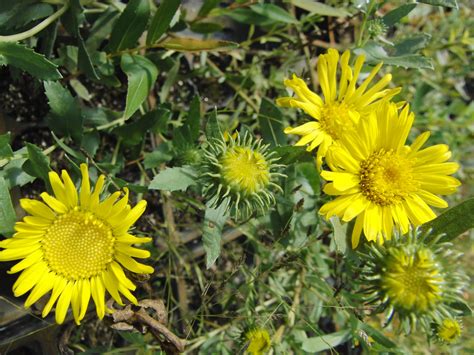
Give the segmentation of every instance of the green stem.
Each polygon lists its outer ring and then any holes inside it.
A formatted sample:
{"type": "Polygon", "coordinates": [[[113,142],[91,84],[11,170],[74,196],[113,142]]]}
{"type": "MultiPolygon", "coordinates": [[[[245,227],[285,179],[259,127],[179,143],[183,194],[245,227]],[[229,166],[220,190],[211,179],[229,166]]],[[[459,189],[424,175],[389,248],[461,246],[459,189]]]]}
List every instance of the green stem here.
{"type": "Polygon", "coordinates": [[[367,12],[364,16],[364,18],[361,27],[358,40],[357,43],[357,47],[361,47],[362,46],[364,41],[363,40],[365,30],[367,23],[368,18],[370,17],[375,5],[376,5],[377,1],[375,0],[370,0],[370,1],[367,12]]]}
{"type": "Polygon", "coordinates": [[[0,42],[14,42],[21,41],[25,39],[29,38],[35,35],[44,29],[59,18],[59,17],[65,13],[69,6],[69,2],[66,2],[60,9],[34,27],[29,30],[19,33],[12,35],[4,36],[0,36],[0,42]]]}

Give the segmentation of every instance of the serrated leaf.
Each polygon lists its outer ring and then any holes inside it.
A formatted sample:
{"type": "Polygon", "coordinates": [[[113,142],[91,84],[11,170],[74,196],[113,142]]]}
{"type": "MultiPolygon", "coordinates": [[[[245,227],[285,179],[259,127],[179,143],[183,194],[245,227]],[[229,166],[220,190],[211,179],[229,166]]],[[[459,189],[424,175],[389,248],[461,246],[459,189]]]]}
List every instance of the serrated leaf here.
{"type": "Polygon", "coordinates": [[[173,157],[171,154],[171,150],[169,144],[162,143],[153,151],[149,153],[145,153],[143,162],[145,169],[150,169],[158,167],[163,163],[170,161],[173,157]]]}
{"type": "Polygon", "coordinates": [[[280,23],[287,23],[294,24],[299,22],[284,9],[276,5],[272,4],[266,4],[258,3],[260,4],[251,5],[250,8],[256,13],[260,15],[280,23]]]}
{"type": "Polygon", "coordinates": [[[0,64],[7,64],[27,72],[33,76],[43,80],[57,80],[63,77],[58,70],[56,65],[47,59],[42,55],[37,53],[32,49],[20,44],[12,42],[0,42],[0,64]]]}
{"type": "Polygon", "coordinates": [[[126,101],[126,106],[124,114],[125,119],[127,119],[135,113],[147,97],[155,82],[158,74],[158,71],[155,65],[149,60],[143,56],[137,55],[123,54],[121,61],[121,67],[128,79],[128,85],[126,101]]]}
{"type": "Polygon", "coordinates": [[[202,51],[219,51],[230,50],[238,47],[238,43],[228,41],[212,39],[201,39],[181,37],[172,37],[174,38],[169,38],[164,41],[159,43],[157,46],[172,50],[189,52],[202,51]]]}
{"type": "Polygon", "coordinates": [[[337,332],[316,337],[312,337],[302,340],[302,350],[307,351],[305,352],[315,353],[334,348],[335,347],[349,340],[350,339],[351,331],[349,330],[343,330],[337,332]]]}
{"type": "Polygon", "coordinates": [[[184,191],[190,186],[195,184],[195,176],[196,172],[191,167],[187,166],[179,167],[168,168],[162,171],[154,177],[149,186],[149,189],[156,190],[178,191],[179,190],[184,191]]]}
{"type": "Polygon", "coordinates": [[[206,267],[209,269],[215,262],[219,256],[221,251],[221,240],[223,228],[228,216],[226,215],[228,200],[224,200],[217,208],[213,208],[207,207],[205,213],[203,225],[203,245],[206,252],[206,267]]]}
{"type": "Polygon", "coordinates": [[[48,157],[46,156],[40,148],[35,145],[30,143],[26,143],[26,146],[28,154],[28,160],[23,164],[23,168],[27,174],[36,177],[40,178],[49,185],[49,179],[48,174],[50,170],[49,161],[48,157]]]}
{"type": "Polygon", "coordinates": [[[58,134],[72,137],[77,142],[81,142],[83,131],[83,118],[80,106],[76,100],[67,89],[57,82],[45,82],[44,86],[50,109],[48,120],[48,124],[53,131],[58,134]]]}
{"type": "Polygon", "coordinates": [[[399,56],[389,56],[383,47],[372,41],[366,44],[363,48],[359,48],[355,50],[355,54],[365,53],[367,57],[367,62],[379,62],[383,60],[384,64],[399,66],[406,68],[420,68],[433,69],[431,58],[425,57],[421,55],[415,54],[411,54],[399,56]]]}
{"type": "Polygon", "coordinates": [[[281,111],[274,103],[267,99],[263,97],[261,104],[258,116],[258,120],[262,135],[265,142],[270,144],[272,148],[273,147],[285,145],[287,141],[286,136],[283,131],[284,127],[283,120],[283,115],[281,111]]]}
{"type": "Polygon", "coordinates": [[[9,191],[9,187],[7,181],[2,177],[0,177],[0,207],[1,205],[0,212],[0,234],[6,234],[8,235],[13,233],[14,229],[14,225],[16,221],[16,216],[11,199],[9,191]]]}
{"type": "Polygon", "coordinates": [[[417,4],[415,3],[413,4],[404,4],[387,13],[386,15],[382,17],[382,21],[388,26],[392,26],[398,22],[404,17],[408,15],[416,6],[417,4]]]}
{"type": "Polygon", "coordinates": [[[444,241],[451,241],[463,233],[474,227],[474,198],[471,198],[446,211],[430,222],[424,224],[421,228],[424,232],[431,228],[433,230],[432,235],[438,235],[443,233],[446,235],[441,239],[444,241]]]}
{"type": "Polygon", "coordinates": [[[108,48],[110,52],[114,52],[129,48],[133,48],[136,44],[139,38],[144,31],[147,25],[150,12],[149,4],[149,0],[131,0],[127,5],[125,9],[116,22],[113,27],[108,48]]]}
{"type": "Polygon", "coordinates": [[[181,0],[162,0],[153,18],[148,32],[146,41],[147,45],[155,43],[166,31],[169,27],[171,22],[181,3],[181,0]]]}
{"type": "Polygon", "coordinates": [[[414,35],[404,39],[401,41],[395,44],[395,56],[400,56],[408,54],[413,54],[422,49],[425,48],[432,36],[426,33],[422,33],[420,34],[414,35]]]}
{"type": "Polygon", "coordinates": [[[0,136],[0,159],[8,158],[13,157],[13,152],[10,145],[11,135],[10,131],[8,133],[1,135],[0,136]]]}
{"type": "Polygon", "coordinates": [[[305,10],[312,14],[316,14],[325,16],[342,17],[350,16],[349,12],[342,8],[335,8],[320,2],[315,1],[311,0],[289,0],[295,6],[305,10]]]}
{"type": "Polygon", "coordinates": [[[441,6],[451,8],[458,8],[458,5],[456,0],[418,0],[418,2],[427,4],[435,6],[441,6]]]}

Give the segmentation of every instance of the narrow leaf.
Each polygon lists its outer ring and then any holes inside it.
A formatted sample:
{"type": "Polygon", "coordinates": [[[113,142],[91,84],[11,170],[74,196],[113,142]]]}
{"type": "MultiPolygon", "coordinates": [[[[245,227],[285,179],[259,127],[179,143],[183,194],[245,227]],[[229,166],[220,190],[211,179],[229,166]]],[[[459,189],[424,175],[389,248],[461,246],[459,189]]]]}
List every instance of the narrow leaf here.
{"type": "Polygon", "coordinates": [[[305,352],[315,353],[334,348],[335,347],[345,342],[350,339],[350,334],[351,334],[350,330],[343,330],[341,331],[321,336],[308,338],[302,341],[302,350],[307,351],[305,352]]]}
{"type": "Polygon", "coordinates": [[[0,207],[1,205],[0,212],[0,234],[6,234],[8,235],[13,233],[14,229],[14,225],[16,220],[16,216],[10,196],[8,183],[6,181],[3,177],[0,177],[0,207]]]}
{"type": "Polygon", "coordinates": [[[418,0],[418,2],[427,4],[435,6],[441,6],[451,8],[458,8],[458,5],[456,0],[418,0]]]}
{"type": "Polygon", "coordinates": [[[432,36],[426,33],[420,33],[422,34],[417,34],[404,39],[401,41],[395,44],[395,56],[400,56],[408,54],[413,54],[422,49],[425,48],[432,36]]]}
{"type": "Polygon", "coordinates": [[[49,161],[48,157],[44,154],[40,148],[35,145],[30,143],[26,143],[27,150],[28,154],[28,160],[24,163],[23,168],[29,175],[34,176],[40,178],[48,184],[49,184],[49,179],[48,174],[50,170],[49,161]]]}
{"type": "Polygon", "coordinates": [[[301,8],[311,13],[325,16],[342,17],[350,16],[349,12],[342,8],[335,8],[320,2],[315,1],[311,0],[290,0],[291,3],[297,7],[301,8]]]}
{"type": "Polygon", "coordinates": [[[287,140],[285,135],[283,131],[284,127],[283,122],[283,115],[279,108],[269,100],[263,97],[258,117],[258,121],[262,132],[263,140],[268,143],[273,147],[285,145],[287,140]]]}
{"type": "Polygon", "coordinates": [[[226,213],[228,201],[224,200],[217,208],[206,208],[203,225],[203,245],[206,252],[206,267],[209,268],[213,265],[219,256],[221,251],[221,238],[224,225],[228,217],[226,213]]]}
{"type": "Polygon", "coordinates": [[[8,133],[1,135],[0,136],[0,159],[8,158],[13,157],[13,152],[10,145],[10,143],[11,135],[9,131],[8,133]]]}
{"type": "Polygon", "coordinates": [[[392,26],[398,22],[404,17],[410,13],[416,6],[418,4],[414,3],[416,4],[404,4],[387,13],[384,17],[383,15],[382,21],[388,26],[392,26]]]}
{"type": "Polygon", "coordinates": [[[174,38],[169,38],[162,42],[157,45],[161,47],[178,51],[221,51],[233,49],[239,46],[237,43],[228,41],[212,39],[200,39],[180,37],[172,37],[174,38]]]}
{"type": "Polygon", "coordinates": [[[147,45],[155,43],[166,31],[169,27],[172,20],[181,3],[181,0],[163,0],[157,10],[153,18],[148,32],[146,41],[147,45]]]}
{"type": "Polygon", "coordinates": [[[277,22],[294,24],[299,22],[295,18],[282,8],[273,4],[264,4],[260,3],[251,6],[250,8],[255,12],[260,15],[264,16],[277,22]]]}
{"type": "Polygon", "coordinates": [[[446,211],[433,220],[425,224],[421,227],[424,232],[431,228],[433,230],[432,235],[438,235],[443,233],[446,235],[441,239],[444,241],[451,241],[463,233],[474,227],[474,198],[466,200],[454,207],[446,211]]]}
{"type": "Polygon", "coordinates": [[[379,62],[383,60],[384,64],[399,66],[406,68],[419,68],[434,69],[430,58],[417,54],[412,54],[397,56],[389,56],[383,47],[372,41],[367,43],[364,47],[354,51],[358,54],[361,52],[365,53],[369,62],[379,62]]]}
{"type": "Polygon", "coordinates": [[[217,117],[217,112],[215,108],[209,116],[209,118],[206,125],[206,135],[208,140],[212,138],[218,138],[218,139],[222,137],[222,132],[217,117]]]}
{"type": "Polygon", "coordinates": [[[158,71],[155,65],[149,60],[143,56],[137,55],[123,54],[121,61],[121,68],[126,73],[128,80],[128,86],[126,102],[126,106],[124,114],[125,119],[127,119],[133,115],[147,97],[155,82],[158,74],[158,71]]]}
{"type": "Polygon", "coordinates": [[[150,12],[149,4],[149,0],[131,0],[127,5],[125,9],[118,19],[113,27],[108,48],[110,52],[114,52],[133,47],[135,46],[139,38],[144,31],[147,25],[150,12]]]}
{"type": "Polygon", "coordinates": [[[42,55],[35,52],[31,49],[21,44],[10,42],[0,42],[0,65],[7,64],[27,72],[33,76],[43,80],[57,80],[63,77],[58,70],[56,65],[47,59],[42,55]]]}
{"type": "Polygon", "coordinates": [[[162,171],[154,177],[149,186],[149,189],[156,190],[160,190],[175,191],[179,190],[184,191],[190,186],[195,184],[195,172],[190,166],[185,166],[181,167],[168,168],[162,171]]]}

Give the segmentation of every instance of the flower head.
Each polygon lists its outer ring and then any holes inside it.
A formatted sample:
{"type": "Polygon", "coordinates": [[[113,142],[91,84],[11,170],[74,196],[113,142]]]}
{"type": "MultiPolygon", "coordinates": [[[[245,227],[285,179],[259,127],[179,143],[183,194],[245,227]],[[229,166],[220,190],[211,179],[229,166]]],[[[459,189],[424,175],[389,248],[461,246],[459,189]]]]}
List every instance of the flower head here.
{"type": "Polygon", "coordinates": [[[345,51],[341,57],[336,49],[329,49],[327,53],[319,56],[317,70],[319,80],[324,99],[309,89],[303,80],[294,75],[292,79],[285,80],[285,85],[291,88],[295,93],[296,97],[284,97],[277,99],[277,104],[286,107],[296,107],[302,109],[315,120],[299,126],[286,128],[285,133],[303,136],[295,145],[301,146],[309,144],[307,150],[311,151],[318,147],[317,160],[319,167],[331,144],[338,141],[348,132],[352,131],[361,118],[367,117],[381,102],[387,101],[400,92],[400,88],[384,89],[391,82],[391,74],[387,74],[379,81],[369,88],[370,84],[382,66],[381,62],[373,69],[361,85],[356,86],[365,59],[362,55],[357,57],[353,68],[349,65],[350,51],[345,51]],[[339,87],[337,79],[337,70],[339,64],[340,70],[339,87]]]}
{"type": "Polygon", "coordinates": [[[282,166],[276,163],[277,159],[274,153],[268,151],[268,145],[263,145],[261,140],[256,140],[246,133],[243,137],[239,135],[220,139],[213,139],[204,151],[204,157],[201,163],[200,168],[204,194],[207,198],[211,207],[216,207],[223,203],[227,204],[227,208],[235,219],[246,219],[255,212],[264,213],[275,201],[272,189],[281,190],[274,180],[280,176],[285,176],[275,171],[282,166]]]}
{"type": "Polygon", "coordinates": [[[441,236],[431,236],[430,232],[422,234],[419,230],[411,230],[407,236],[402,236],[398,233],[394,234],[394,238],[382,245],[374,243],[367,244],[365,249],[358,251],[365,263],[361,273],[361,284],[366,303],[376,305],[376,311],[386,310],[388,319],[387,323],[391,321],[394,315],[398,315],[401,327],[408,333],[419,324],[429,332],[432,323],[440,323],[448,316],[454,317],[459,315],[459,311],[453,305],[457,302],[462,301],[462,293],[466,285],[467,276],[461,271],[456,266],[461,254],[454,252],[450,243],[440,241],[441,236]]]}
{"type": "Polygon", "coordinates": [[[266,353],[270,348],[271,344],[271,340],[268,331],[262,328],[254,328],[245,333],[245,337],[248,343],[247,347],[246,352],[252,355],[262,355],[266,353]]]}
{"type": "Polygon", "coordinates": [[[442,321],[437,328],[437,333],[438,337],[441,341],[449,344],[455,342],[460,338],[461,334],[461,326],[460,322],[455,319],[451,318],[447,318],[442,321]]]}
{"type": "Polygon", "coordinates": [[[91,191],[87,165],[81,164],[82,180],[79,194],[67,171],[63,170],[60,178],[56,172],[50,172],[49,175],[54,197],[45,192],[40,195],[43,202],[26,198],[20,201],[23,209],[31,215],[16,223],[15,228],[16,232],[12,238],[1,241],[0,261],[22,260],[11,268],[10,273],[22,272],[13,286],[14,295],[18,297],[30,291],[29,295],[25,302],[25,307],[29,307],[43,296],[51,292],[49,300],[44,307],[42,316],[46,317],[56,303],[56,322],[63,323],[70,304],[77,324],[84,318],[91,296],[94,301],[99,318],[103,318],[105,311],[105,290],[111,295],[117,303],[123,305],[121,294],[135,304],[137,301],[130,291],[135,290],[135,286],[124,273],[124,269],[137,273],[152,273],[154,268],[139,263],[132,258],[148,258],[150,252],[133,247],[132,245],[149,242],[151,238],[138,238],[128,233],[130,228],[142,214],[146,207],[146,201],[140,201],[133,209],[128,203],[128,190],[124,189],[126,194],[119,199],[121,192],[116,192],[101,201],[100,196],[106,179],[103,175],[98,178],[95,188],[91,191]]]}
{"type": "Polygon", "coordinates": [[[459,167],[458,163],[446,161],[452,156],[448,146],[441,144],[421,149],[430,134],[426,132],[417,137],[411,146],[405,145],[414,117],[407,105],[399,114],[396,105],[392,103],[383,105],[365,120],[361,120],[354,130],[340,139],[340,146],[332,148],[328,155],[328,164],[332,171],[322,171],[321,176],[329,182],[323,189],[327,194],[339,196],[321,207],[320,213],[328,218],[336,215],[346,222],[356,218],[352,236],[352,244],[354,248],[358,245],[362,230],[369,241],[381,241],[391,238],[393,228],[401,229],[403,233],[408,232],[410,222],[416,227],[437,217],[430,207],[447,208],[447,203],[437,195],[453,194],[461,183],[449,174],[455,173],[459,167]]]}

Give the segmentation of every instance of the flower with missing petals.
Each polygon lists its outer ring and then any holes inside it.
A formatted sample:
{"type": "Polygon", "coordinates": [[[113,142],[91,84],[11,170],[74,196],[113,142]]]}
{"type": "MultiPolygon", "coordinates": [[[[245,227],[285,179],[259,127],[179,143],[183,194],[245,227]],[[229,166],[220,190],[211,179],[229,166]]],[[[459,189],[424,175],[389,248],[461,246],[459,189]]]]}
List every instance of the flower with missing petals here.
{"type": "Polygon", "coordinates": [[[449,176],[457,171],[459,166],[456,162],[447,162],[451,155],[448,145],[440,144],[421,149],[431,133],[426,132],[417,137],[411,146],[405,144],[414,119],[407,106],[399,113],[396,104],[390,103],[383,105],[365,120],[361,120],[354,130],[341,137],[339,146],[331,149],[328,154],[328,165],[332,171],[322,171],[321,176],[329,182],[324,188],[324,192],[338,197],[323,205],[319,212],[327,218],[337,216],[346,222],[356,219],[352,235],[352,244],[354,248],[358,245],[362,230],[367,240],[381,242],[385,239],[390,239],[394,228],[401,229],[402,233],[408,232],[410,223],[418,226],[437,217],[430,206],[441,208],[448,208],[448,203],[437,195],[453,194],[461,183],[456,178],[449,176]]]}
{"type": "Polygon", "coordinates": [[[456,342],[460,338],[461,334],[461,325],[459,321],[455,319],[451,318],[445,318],[437,327],[437,333],[438,337],[442,342],[450,344],[456,342]]]}
{"type": "Polygon", "coordinates": [[[391,74],[387,74],[375,84],[368,88],[383,65],[380,63],[374,67],[366,79],[358,86],[357,82],[365,59],[362,55],[357,57],[353,68],[349,65],[350,51],[345,51],[341,57],[336,49],[329,49],[327,53],[319,56],[317,67],[318,78],[324,99],[310,90],[302,79],[294,75],[292,79],[285,80],[285,85],[294,91],[295,96],[278,98],[277,104],[284,107],[294,107],[302,109],[314,119],[297,127],[289,127],[285,129],[285,133],[303,136],[295,145],[300,146],[308,145],[308,152],[318,148],[317,157],[318,168],[321,166],[323,158],[332,144],[339,141],[347,132],[352,132],[360,119],[368,116],[381,102],[388,101],[400,92],[401,88],[386,89],[391,80],[391,74]],[[338,82],[338,65],[341,69],[338,82]]]}
{"type": "Polygon", "coordinates": [[[121,294],[134,304],[138,303],[132,292],[136,287],[126,275],[124,269],[135,273],[148,274],[153,272],[153,268],[138,262],[132,258],[147,258],[151,254],[147,251],[133,247],[133,245],[149,242],[151,238],[139,238],[129,234],[129,230],[146,209],[146,201],[140,201],[133,209],[128,203],[128,189],[121,199],[119,190],[101,201],[100,197],[106,177],[101,174],[92,192],[91,190],[87,165],[81,164],[82,180],[79,194],[67,171],[63,170],[60,178],[56,172],[49,172],[49,178],[55,196],[45,192],[40,195],[43,202],[31,199],[21,199],[21,206],[29,215],[15,225],[16,232],[12,238],[1,241],[0,261],[22,260],[11,268],[10,273],[22,272],[13,286],[14,295],[18,297],[30,292],[25,302],[25,307],[29,307],[43,296],[50,293],[49,300],[43,308],[42,316],[46,317],[56,304],[55,318],[58,324],[62,323],[70,306],[77,325],[84,318],[91,296],[95,304],[98,317],[103,318],[106,310],[105,303],[106,290],[118,304],[123,305],[121,294]]]}
{"type": "Polygon", "coordinates": [[[262,328],[254,328],[245,333],[246,342],[247,340],[248,344],[246,349],[246,353],[253,355],[262,355],[266,353],[270,349],[271,345],[271,340],[268,331],[262,328]]]}

